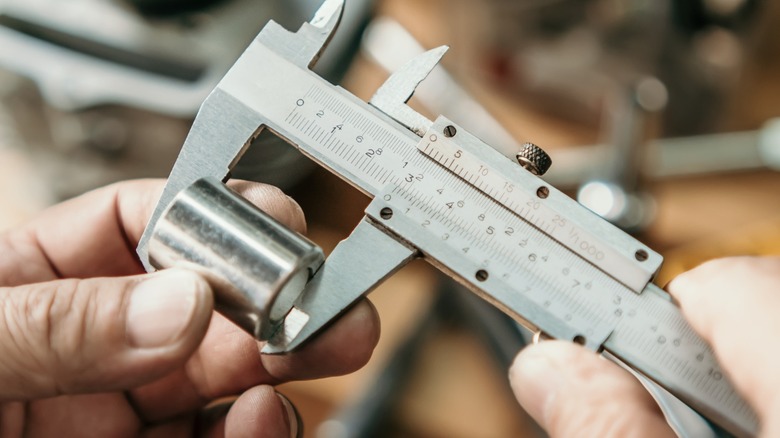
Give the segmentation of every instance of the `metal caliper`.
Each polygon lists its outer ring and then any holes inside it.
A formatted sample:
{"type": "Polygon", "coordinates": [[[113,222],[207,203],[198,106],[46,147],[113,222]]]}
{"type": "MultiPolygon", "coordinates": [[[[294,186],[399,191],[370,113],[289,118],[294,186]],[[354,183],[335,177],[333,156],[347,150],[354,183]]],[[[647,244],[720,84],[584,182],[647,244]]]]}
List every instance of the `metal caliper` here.
{"type": "Polygon", "coordinates": [[[621,362],[664,387],[694,409],[732,433],[751,436],[758,432],[757,416],[732,387],[709,346],[689,327],[668,294],[651,283],[663,260],[660,255],[575,202],[538,177],[550,159],[532,144],[519,153],[519,165],[443,116],[431,121],[405,105],[417,86],[436,65],[448,48],[436,48],[414,59],[388,79],[368,104],[310,71],[336,29],[343,10],[343,0],[326,0],[313,19],[293,34],[272,21],[267,24],[202,105],[137,250],[147,270],[183,265],[201,272],[214,286],[218,310],[266,344],[263,352],[284,353],[297,348],[369,291],[412,259],[422,257],[529,328],[552,338],[572,340],[621,362]],[[264,130],[271,131],[373,199],[360,223],[323,263],[324,255],[316,245],[279,224],[222,184],[251,142],[264,130]]]}

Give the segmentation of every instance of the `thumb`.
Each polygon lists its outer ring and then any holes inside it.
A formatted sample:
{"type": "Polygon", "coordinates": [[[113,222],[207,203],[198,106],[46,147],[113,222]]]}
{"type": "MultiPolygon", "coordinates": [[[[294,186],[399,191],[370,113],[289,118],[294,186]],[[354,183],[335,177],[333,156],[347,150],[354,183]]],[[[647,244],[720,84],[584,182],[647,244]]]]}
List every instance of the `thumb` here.
{"type": "Polygon", "coordinates": [[[153,274],[134,277],[52,281],[13,288],[0,288],[0,400],[25,400],[68,394],[126,389],[149,382],[168,373],[185,362],[198,346],[208,327],[213,307],[211,290],[205,280],[194,273],[183,270],[167,270],[153,274]]]}
{"type": "Polygon", "coordinates": [[[666,422],[656,403],[635,378],[614,364],[573,343],[561,341],[547,341],[525,348],[518,356],[510,370],[510,381],[514,392],[520,403],[533,418],[553,437],[577,436],[582,437],[652,437],[675,436],[666,422]]]}

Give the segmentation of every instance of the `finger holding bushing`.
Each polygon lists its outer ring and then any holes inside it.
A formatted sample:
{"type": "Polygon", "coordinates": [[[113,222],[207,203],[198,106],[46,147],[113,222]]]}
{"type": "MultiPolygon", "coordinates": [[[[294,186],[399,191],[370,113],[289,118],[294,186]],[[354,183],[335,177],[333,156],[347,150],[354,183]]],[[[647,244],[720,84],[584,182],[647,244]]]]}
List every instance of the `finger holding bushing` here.
{"type": "Polygon", "coordinates": [[[217,310],[259,340],[268,340],[289,311],[309,280],[324,262],[324,255],[321,249],[309,240],[280,223],[214,178],[205,178],[197,181],[177,195],[159,219],[149,242],[150,263],[156,268],[184,267],[199,272],[213,287],[217,310]]]}

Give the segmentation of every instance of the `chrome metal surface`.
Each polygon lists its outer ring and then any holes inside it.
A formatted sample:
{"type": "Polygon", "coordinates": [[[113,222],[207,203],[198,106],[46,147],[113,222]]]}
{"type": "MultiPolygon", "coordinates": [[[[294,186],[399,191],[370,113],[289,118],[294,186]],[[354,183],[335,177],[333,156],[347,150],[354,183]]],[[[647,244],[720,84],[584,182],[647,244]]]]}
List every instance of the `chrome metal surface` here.
{"type": "Polygon", "coordinates": [[[214,179],[206,178],[197,181],[177,195],[157,223],[149,243],[150,262],[155,268],[185,267],[201,273],[210,283],[215,293],[217,309],[235,323],[259,339],[268,339],[288,312],[308,281],[320,267],[325,258],[321,249],[305,238],[290,230],[214,179]]]}
{"type": "Polygon", "coordinates": [[[236,0],[212,9],[206,20],[193,20],[190,26],[163,20],[147,20],[120,2],[108,2],[100,0],[73,0],[66,2],[51,0],[0,0],[0,67],[18,73],[35,81],[48,104],[63,110],[77,110],[103,104],[121,104],[175,116],[191,117],[259,28],[258,17],[271,16],[270,5],[252,0],[236,0]],[[230,33],[222,29],[229,26],[230,33]]]}

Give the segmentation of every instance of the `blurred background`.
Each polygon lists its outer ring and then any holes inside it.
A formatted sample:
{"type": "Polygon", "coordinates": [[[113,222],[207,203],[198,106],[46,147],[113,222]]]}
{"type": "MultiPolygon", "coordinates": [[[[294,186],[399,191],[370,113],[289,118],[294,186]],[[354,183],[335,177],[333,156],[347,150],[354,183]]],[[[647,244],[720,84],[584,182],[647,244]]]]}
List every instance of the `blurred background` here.
{"type": "MultiPolygon", "coordinates": [[[[392,71],[422,51],[445,43],[452,47],[442,64],[417,91],[410,104],[431,118],[445,114],[509,156],[526,140],[545,148],[554,161],[547,180],[663,254],[666,260],[658,285],[708,259],[729,255],[780,253],[780,98],[780,4],[765,0],[348,0],[342,25],[316,71],[367,101],[392,71]]],[[[314,14],[319,0],[0,0],[0,230],[10,228],[51,204],[108,183],[131,178],[167,176],[199,105],[259,30],[271,17],[293,31],[314,14]]],[[[350,376],[284,385],[279,389],[295,402],[306,421],[306,437],[498,437],[543,435],[513,400],[505,370],[526,339],[504,316],[477,300],[421,261],[399,272],[372,294],[383,321],[381,342],[368,367],[350,376]]],[[[301,203],[307,215],[311,237],[328,251],[357,224],[369,200],[280,142],[250,150],[235,175],[279,185],[301,203]]]]}

